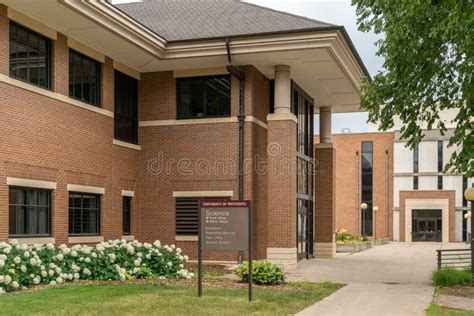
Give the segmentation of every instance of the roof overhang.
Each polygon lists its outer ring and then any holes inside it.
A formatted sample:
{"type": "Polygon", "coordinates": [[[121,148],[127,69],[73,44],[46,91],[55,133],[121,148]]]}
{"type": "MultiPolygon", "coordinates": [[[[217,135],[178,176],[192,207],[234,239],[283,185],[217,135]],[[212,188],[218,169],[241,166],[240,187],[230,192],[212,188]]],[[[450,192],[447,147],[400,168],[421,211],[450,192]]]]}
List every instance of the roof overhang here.
{"type": "MultiPolygon", "coordinates": [[[[141,73],[148,72],[219,67],[227,64],[226,38],[174,42],[169,42],[125,14],[106,1],[48,0],[0,0],[5,5],[75,40],[84,44],[141,73]]],[[[352,112],[359,111],[360,90],[364,78],[369,76],[343,28],[339,27],[329,27],[325,29],[317,29],[308,31],[234,37],[229,40],[234,65],[254,65],[268,78],[273,78],[275,65],[285,64],[291,66],[292,79],[314,98],[316,107],[331,106],[334,112],[352,112]]]]}

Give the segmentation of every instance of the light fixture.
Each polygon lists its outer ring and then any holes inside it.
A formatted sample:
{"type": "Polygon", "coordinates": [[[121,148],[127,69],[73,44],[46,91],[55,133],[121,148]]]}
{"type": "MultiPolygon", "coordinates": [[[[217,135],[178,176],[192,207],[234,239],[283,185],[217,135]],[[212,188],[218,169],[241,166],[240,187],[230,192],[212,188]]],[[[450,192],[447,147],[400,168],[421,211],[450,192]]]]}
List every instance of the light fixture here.
{"type": "Polygon", "coordinates": [[[366,210],[368,207],[367,203],[362,203],[361,205],[361,209],[366,210]]]}
{"type": "Polygon", "coordinates": [[[464,216],[465,219],[467,219],[471,218],[471,212],[467,212],[464,216]]]}
{"type": "Polygon", "coordinates": [[[474,187],[470,187],[465,190],[464,195],[465,199],[472,202],[473,200],[474,202],[474,187]]]}
{"type": "Polygon", "coordinates": [[[378,206],[374,206],[373,209],[374,213],[375,212],[379,211],[379,207],[378,206]]]}

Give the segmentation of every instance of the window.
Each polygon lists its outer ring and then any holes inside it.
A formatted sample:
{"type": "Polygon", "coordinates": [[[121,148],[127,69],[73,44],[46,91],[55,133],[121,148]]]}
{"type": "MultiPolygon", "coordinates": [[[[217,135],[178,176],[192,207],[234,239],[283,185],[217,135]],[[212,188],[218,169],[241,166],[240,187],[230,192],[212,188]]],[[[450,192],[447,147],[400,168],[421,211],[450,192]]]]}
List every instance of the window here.
{"type": "Polygon", "coordinates": [[[198,216],[199,210],[199,202],[202,200],[228,200],[228,198],[222,197],[208,197],[204,198],[198,197],[190,197],[182,198],[180,197],[175,199],[176,211],[176,236],[198,236],[199,220],[198,216]]]}
{"type": "Polygon", "coordinates": [[[131,197],[128,197],[124,196],[123,199],[123,235],[130,235],[131,233],[131,197]]]}
{"type": "Polygon", "coordinates": [[[47,190],[32,189],[28,188],[10,187],[9,190],[9,233],[11,237],[19,236],[49,236],[51,233],[51,192],[47,190]]]}
{"type": "Polygon", "coordinates": [[[414,173],[418,173],[419,171],[419,144],[416,144],[413,150],[413,171],[414,173]]]}
{"type": "Polygon", "coordinates": [[[463,195],[462,193],[463,199],[462,206],[465,207],[469,206],[468,205],[467,199],[465,198],[464,193],[466,190],[468,186],[467,177],[466,175],[463,175],[462,182],[462,188],[463,195]]]}
{"type": "Polygon", "coordinates": [[[414,176],[413,181],[413,188],[414,190],[418,190],[419,188],[419,180],[418,176],[414,176]]]}
{"type": "Polygon", "coordinates": [[[138,140],[138,81],[131,77],[115,70],[115,111],[114,115],[115,125],[115,139],[137,144],[138,140]]]}
{"type": "Polygon", "coordinates": [[[443,141],[441,140],[442,141],[438,141],[438,172],[441,173],[443,172],[443,141]]]}
{"type": "Polygon", "coordinates": [[[9,50],[10,60],[9,71],[11,77],[18,79],[43,88],[51,89],[51,40],[41,35],[15,23],[10,22],[10,46],[9,50]]]}
{"type": "Polygon", "coordinates": [[[197,77],[187,78],[181,78],[177,80],[177,119],[214,117],[224,117],[230,115],[230,109],[231,79],[230,75],[222,75],[220,76],[197,77]]]}
{"type": "Polygon", "coordinates": [[[76,99],[95,106],[100,106],[100,97],[101,67],[100,63],[92,59],[70,49],[69,60],[69,96],[76,99]]]}
{"type": "Polygon", "coordinates": [[[70,192],[69,197],[69,235],[100,235],[100,196],[91,194],[77,193],[70,192]]]}
{"type": "Polygon", "coordinates": [[[443,188],[443,176],[439,175],[437,179],[437,186],[438,190],[442,190],[443,188]]]}
{"type": "Polygon", "coordinates": [[[362,163],[361,188],[361,195],[362,203],[365,203],[369,206],[366,210],[362,210],[362,236],[371,236],[373,232],[372,231],[372,226],[373,216],[372,212],[373,196],[373,142],[369,141],[364,141],[361,145],[362,153],[362,157],[361,165],[362,163]]]}

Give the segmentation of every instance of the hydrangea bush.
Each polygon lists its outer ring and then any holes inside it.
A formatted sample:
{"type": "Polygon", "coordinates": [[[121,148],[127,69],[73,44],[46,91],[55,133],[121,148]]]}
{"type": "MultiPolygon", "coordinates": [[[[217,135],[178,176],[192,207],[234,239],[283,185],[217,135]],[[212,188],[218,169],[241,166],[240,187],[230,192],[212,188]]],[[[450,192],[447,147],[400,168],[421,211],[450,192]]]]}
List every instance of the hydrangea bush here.
{"type": "Polygon", "coordinates": [[[181,249],[172,245],[161,246],[160,242],[156,241],[152,244],[135,241],[129,242],[122,240],[115,240],[98,244],[94,247],[83,245],[76,245],[70,248],[63,244],[56,248],[53,244],[41,245],[30,245],[20,244],[16,241],[0,243],[0,295],[4,293],[22,289],[23,287],[42,284],[47,285],[55,285],[80,280],[124,280],[138,278],[158,278],[163,279],[170,278],[181,279],[194,277],[193,273],[187,271],[184,267],[184,263],[188,260],[187,256],[181,254],[181,249]]]}

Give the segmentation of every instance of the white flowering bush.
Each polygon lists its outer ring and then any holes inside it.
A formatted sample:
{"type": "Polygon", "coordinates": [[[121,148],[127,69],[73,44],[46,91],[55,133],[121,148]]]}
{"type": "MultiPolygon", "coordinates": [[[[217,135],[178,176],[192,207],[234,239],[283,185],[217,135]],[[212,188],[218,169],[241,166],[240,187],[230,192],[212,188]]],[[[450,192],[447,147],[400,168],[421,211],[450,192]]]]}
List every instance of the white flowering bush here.
{"type": "Polygon", "coordinates": [[[152,244],[135,241],[129,242],[122,240],[115,240],[98,244],[94,247],[83,245],[76,245],[70,248],[63,244],[56,248],[53,244],[41,245],[26,245],[13,241],[9,243],[0,243],[0,294],[17,290],[27,286],[43,284],[48,285],[54,285],[81,280],[124,280],[138,278],[158,278],[163,279],[170,278],[181,279],[185,278],[190,279],[194,274],[184,269],[184,263],[188,260],[187,256],[181,254],[181,249],[172,245],[161,246],[160,242],[156,241],[152,244]]]}

